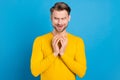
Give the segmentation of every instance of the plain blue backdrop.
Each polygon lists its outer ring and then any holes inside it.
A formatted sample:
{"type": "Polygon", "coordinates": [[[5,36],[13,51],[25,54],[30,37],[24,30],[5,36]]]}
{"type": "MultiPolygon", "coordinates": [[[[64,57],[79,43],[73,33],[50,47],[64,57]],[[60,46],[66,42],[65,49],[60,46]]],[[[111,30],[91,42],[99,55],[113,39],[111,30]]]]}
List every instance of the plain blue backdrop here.
{"type": "Polygon", "coordinates": [[[72,9],[71,16],[71,20],[68,27],[67,31],[77,36],[82,37],[85,43],[87,62],[87,71],[85,77],[81,79],[77,76],[77,80],[115,80],[120,80],[120,35],[119,37],[120,31],[120,0],[0,0],[0,80],[39,80],[39,77],[36,78],[32,76],[31,72],[30,71],[30,60],[32,48],[32,45],[34,40],[37,36],[42,35],[51,31],[52,31],[52,27],[50,19],[50,13],[49,9],[55,2],[59,1],[63,1],[69,4],[72,9]]]}

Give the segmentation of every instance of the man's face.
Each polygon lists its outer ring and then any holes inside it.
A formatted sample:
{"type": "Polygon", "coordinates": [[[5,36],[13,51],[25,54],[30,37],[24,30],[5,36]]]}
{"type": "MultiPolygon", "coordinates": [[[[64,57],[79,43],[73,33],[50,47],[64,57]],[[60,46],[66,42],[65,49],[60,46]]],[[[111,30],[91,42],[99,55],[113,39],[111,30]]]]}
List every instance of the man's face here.
{"type": "Polygon", "coordinates": [[[59,11],[55,10],[54,10],[51,16],[52,24],[54,28],[57,32],[62,32],[67,28],[68,24],[68,23],[70,20],[70,14],[69,16],[66,10],[59,11]]]}

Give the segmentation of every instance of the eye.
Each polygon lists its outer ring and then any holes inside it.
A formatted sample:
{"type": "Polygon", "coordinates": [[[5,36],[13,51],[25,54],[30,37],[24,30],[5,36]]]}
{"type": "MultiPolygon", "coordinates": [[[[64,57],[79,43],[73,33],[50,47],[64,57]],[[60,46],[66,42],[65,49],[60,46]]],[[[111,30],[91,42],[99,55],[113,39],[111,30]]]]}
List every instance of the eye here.
{"type": "Polygon", "coordinates": [[[65,17],[63,18],[61,19],[64,20],[67,18],[65,17]]]}
{"type": "Polygon", "coordinates": [[[56,20],[58,20],[58,18],[56,17],[53,18],[56,20]]]}

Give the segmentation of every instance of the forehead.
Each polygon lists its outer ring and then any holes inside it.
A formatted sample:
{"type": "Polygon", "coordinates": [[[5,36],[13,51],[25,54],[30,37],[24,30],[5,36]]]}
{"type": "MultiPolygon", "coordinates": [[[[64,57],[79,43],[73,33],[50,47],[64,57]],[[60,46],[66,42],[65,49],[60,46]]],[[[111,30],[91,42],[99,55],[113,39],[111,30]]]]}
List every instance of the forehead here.
{"type": "Polygon", "coordinates": [[[54,10],[52,14],[52,16],[60,18],[64,17],[68,17],[69,16],[67,11],[66,10],[62,10],[60,11],[54,10]]]}

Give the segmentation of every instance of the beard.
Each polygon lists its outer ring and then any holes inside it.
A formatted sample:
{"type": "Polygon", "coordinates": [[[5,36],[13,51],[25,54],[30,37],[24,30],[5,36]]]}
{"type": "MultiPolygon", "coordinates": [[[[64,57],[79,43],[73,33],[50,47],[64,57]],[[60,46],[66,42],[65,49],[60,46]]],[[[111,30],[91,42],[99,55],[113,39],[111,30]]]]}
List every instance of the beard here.
{"type": "MultiPolygon", "coordinates": [[[[61,31],[62,33],[65,29],[66,31],[66,29],[68,26],[69,25],[65,26],[62,30],[58,30],[57,28],[53,26],[56,31],[60,33],[61,31]]],[[[58,24],[57,26],[59,26],[58,24]]]]}

